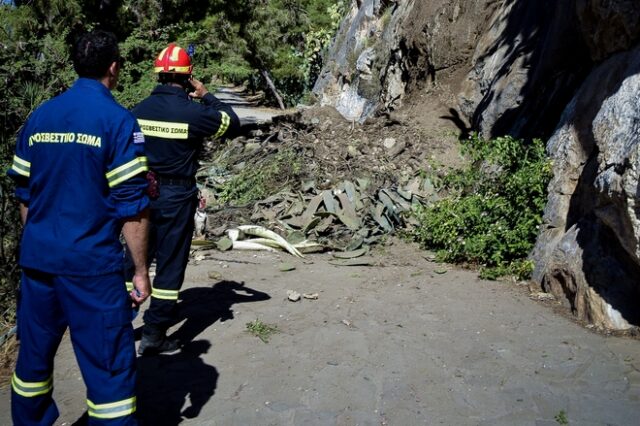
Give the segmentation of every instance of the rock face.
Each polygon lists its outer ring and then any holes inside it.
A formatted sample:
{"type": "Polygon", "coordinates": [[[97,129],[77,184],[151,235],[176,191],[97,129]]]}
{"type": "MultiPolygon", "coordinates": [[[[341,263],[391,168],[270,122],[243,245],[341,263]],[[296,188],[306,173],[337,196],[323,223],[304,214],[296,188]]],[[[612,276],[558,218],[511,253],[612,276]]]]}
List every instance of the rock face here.
{"type": "Polygon", "coordinates": [[[486,137],[505,135],[549,138],[548,151],[553,159],[554,176],[540,236],[532,256],[537,265],[533,278],[564,301],[582,319],[606,328],[621,329],[640,325],[640,147],[640,0],[438,0],[428,1],[354,0],[349,17],[345,20],[314,92],[322,104],[335,106],[347,118],[361,121],[375,111],[396,109],[426,87],[437,92],[438,75],[466,75],[459,80],[458,103],[449,106],[486,137]]]}
{"type": "Polygon", "coordinates": [[[377,110],[399,108],[407,93],[435,79],[437,73],[468,62],[481,33],[498,2],[489,0],[438,0],[425,2],[420,0],[397,1],[389,0],[362,0],[352,2],[352,6],[336,37],[334,44],[326,60],[326,64],[314,88],[314,92],[321,105],[332,105],[348,119],[362,121],[377,110]]]}
{"type": "Polygon", "coordinates": [[[461,110],[470,120],[472,127],[487,137],[509,134],[517,136],[548,136],[555,127],[564,107],[568,103],[591,66],[588,50],[577,22],[575,2],[549,0],[521,1],[506,1],[493,17],[489,28],[480,39],[471,62],[472,68],[466,79],[459,101],[461,110]]]}
{"type": "Polygon", "coordinates": [[[550,194],[544,217],[545,225],[538,240],[534,255],[536,266],[534,277],[545,289],[566,300],[578,317],[603,328],[624,329],[640,323],[640,47],[632,51],[615,55],[594,70],[563,114],[560,125],[548,144],[548,150],[553,160],[555,176],[549,188],[550,194]]]}

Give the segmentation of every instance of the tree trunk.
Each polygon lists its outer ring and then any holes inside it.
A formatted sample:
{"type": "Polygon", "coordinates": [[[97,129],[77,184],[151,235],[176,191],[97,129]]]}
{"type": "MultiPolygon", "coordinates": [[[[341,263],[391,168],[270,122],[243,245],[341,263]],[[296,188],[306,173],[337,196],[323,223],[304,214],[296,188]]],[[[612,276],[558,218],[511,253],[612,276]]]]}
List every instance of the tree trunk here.
{"type": "Polygon", "coordinates": [[[278,102],[280,109],[283,110],[285,109],[284,103],[282,97],[277,90],[267,70],[265,69],[261,69],[261,73],[263,77],[264,77],[267,84],[273,93],[275,97],[278,102]]]}

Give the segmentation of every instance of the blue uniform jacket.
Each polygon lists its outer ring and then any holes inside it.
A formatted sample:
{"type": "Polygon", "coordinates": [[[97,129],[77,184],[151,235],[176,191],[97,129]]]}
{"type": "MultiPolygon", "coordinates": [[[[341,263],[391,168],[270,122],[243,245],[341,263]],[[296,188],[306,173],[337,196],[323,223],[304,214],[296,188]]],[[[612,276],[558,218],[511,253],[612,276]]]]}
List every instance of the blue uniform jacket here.
{"type": "Polygon", "coordinates": [[[200,102],[192,101],[182,88],[168,85],[158,85],[151,95],[138,104],[132,111],[137,118],[146,140],[146,151],[148,158],[149,168],[161,176],[174,178],[189,179],[194,177],[198,168],[198,158],[205,137],[226,137],[237,132],[240,126],[239,119],[231,107],[225,104],[209,93],[204,96],[200,102]]]}
{"type": "Polygon", "coordinates": [[[144,138],[133,115],[114,100],[109,90],[96,80],[80,78],[69,90],[43,104],[31,114],[19,135],[12,167],[8,173],[17,182],[16,197],[30,208],[23,234],[19,263],[23,267],[60,275],[93,276],[123,271],[123,248],[119,238],[123,219],[137,215],[149,204],[144,173],[148,168],[144,148],[144,138]]]}

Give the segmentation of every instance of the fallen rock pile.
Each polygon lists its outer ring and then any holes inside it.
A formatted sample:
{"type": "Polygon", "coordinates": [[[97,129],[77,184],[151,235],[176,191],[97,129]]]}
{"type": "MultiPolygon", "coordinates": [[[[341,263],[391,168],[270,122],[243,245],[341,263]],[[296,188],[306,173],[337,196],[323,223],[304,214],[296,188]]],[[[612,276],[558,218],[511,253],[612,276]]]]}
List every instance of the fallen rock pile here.
{"type": "MultiPolygon", "coordinates": [[[[222,146],[211,144],[197,178],[207,202],[208,224],[207,240],[228,239],[227,231],[240,225],[262,225],[277,232],[291,244],[312,243],[310,251],[323,249],[340,250],[356,254],[412,220],[407,213],[417,206],[430,203],[438,198],[434,182],[444,170],[437,148],[447,143],[457,143],[453,135],[443,135],[441,140],[436,142],[403,122],[401,117],[383,116],[361,125],[346,121],[333,108],[317,108],[304,111],[292,117],[281,118],[269,127],[251,130],[248,136],[239,137],[222,146]],[[256,169],[269,158],[285,151],[295,153],[295,161],[301,163],[297,173],[279,175],[268,185],[273,191],[262,199],[242,205],[229,205],[218,202],[224,185],[244,170],[256,169]]],[[[219,248],[230,249],[241,239],[231,238],[231,243],[218,244],[219,248]]]]}

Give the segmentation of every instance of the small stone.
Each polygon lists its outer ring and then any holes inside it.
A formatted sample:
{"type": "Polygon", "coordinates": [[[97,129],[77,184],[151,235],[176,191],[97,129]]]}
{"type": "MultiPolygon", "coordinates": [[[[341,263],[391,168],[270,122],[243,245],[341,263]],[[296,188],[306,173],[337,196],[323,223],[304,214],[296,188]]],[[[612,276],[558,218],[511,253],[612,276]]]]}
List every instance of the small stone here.
{"type": "Polygon", "coordinates": [[[310,294],[308,293],[306,293],[302,296],[306,299],[312,300],[316,300],[319,298],[319,294],[318,293],[314,293],[310,294]]]}
{"type": "Polygon", "coordinates": [[[208,274],[209,279],[216,280],[221,280],[222,278],[222,274],[218,271],[209,271],[208,274]]]}
{"type": "Polygon", "coordinates": [[[391,150],[397,144],[397,140],[394,138],[385,138],[383,142],[383,146],[384,146],[386,150],[391,150]]]}
{"type": "Polygon", "coordinates": [[[398,141],[394,138],[384,138],[383,145],[385,149],[387,156],[391,158],[394,158],[404,151],[406,147],[406,142],[402,140],[398,141]]]}
{"type": "Polygon", "coordinates": [[[289,301],[296,302],[300,301],[301,297],[300,293],[297,292],[293,290],[287,290],[287,297],[289,301]]]}
{"type": "Polygon", "coordinates": [[[288,263],[283,263],[279,265],[279,270],[283,272],[287,272],[295,270],[297,268],[293,265],[288,263]]]}

